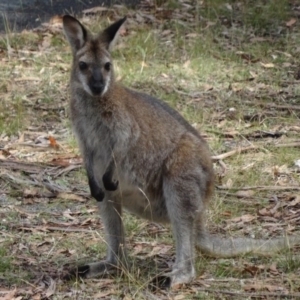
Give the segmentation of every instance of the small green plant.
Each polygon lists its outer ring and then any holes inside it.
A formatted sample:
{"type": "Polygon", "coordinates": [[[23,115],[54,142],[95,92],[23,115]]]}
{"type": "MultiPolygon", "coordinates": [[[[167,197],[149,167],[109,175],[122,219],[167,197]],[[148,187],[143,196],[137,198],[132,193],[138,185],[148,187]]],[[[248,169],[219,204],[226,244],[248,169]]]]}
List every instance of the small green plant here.
{"type": "Polygon", "coordinates": [[[278,267],[283,270],[284,273],[291,273],[296,271],[300,269],[300,259],[299,255],[295,254],[292,250],[288,250],[283,253],[282,252],[280,256],[278,259],[278,267]]]}
{"type": "Polygon", "coordinates": [[[12,266],[11,261],[12,263],[12,258],[10,257],[9,256],[7,252],[7,248],[3,246],[0,246],[0,272],[2,273],[6,273],[6,272],[11,270],[12,268],[12,266]]]}

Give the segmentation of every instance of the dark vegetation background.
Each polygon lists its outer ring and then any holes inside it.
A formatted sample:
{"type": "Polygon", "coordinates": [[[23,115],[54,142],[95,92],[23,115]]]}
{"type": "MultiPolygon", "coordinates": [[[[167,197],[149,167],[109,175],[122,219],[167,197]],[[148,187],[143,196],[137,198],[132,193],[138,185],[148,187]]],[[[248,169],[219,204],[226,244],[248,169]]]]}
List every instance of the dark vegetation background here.
{"type": "Polygon", "coordinates": [[[28,29],[40,26],[43,22],[47,22],[53,15],[72,14],[79,14],[82,10],[98,6],[108,7],[114,4],[122,4],[131,7],[135,6],[141,1],[137,0],[61,0],[1,0],[0,5],[0,32],[5,32],[5,28],[9,27],[12,31],[19,31],[24,29],[28,29]]]}

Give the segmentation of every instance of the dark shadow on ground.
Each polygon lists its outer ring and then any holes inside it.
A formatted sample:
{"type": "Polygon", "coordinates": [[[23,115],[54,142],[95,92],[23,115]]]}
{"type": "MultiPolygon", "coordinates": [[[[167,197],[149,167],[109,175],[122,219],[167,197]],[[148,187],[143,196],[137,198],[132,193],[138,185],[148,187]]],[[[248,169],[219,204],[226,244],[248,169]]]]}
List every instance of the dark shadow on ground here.
{"type": "Polygon", "coordinates": [[[74,14],[80,14],[82,10],[97,6],[110,6],[114,4],[122,4],[133,7],[137,5],[140,1],[138,0],[0,0],[0,33],[4,33],[8,30],[14,32],[20,31],[24,29],[29,29],[40,26],[43,22],[47,22],[53,15],[74,14]]]}

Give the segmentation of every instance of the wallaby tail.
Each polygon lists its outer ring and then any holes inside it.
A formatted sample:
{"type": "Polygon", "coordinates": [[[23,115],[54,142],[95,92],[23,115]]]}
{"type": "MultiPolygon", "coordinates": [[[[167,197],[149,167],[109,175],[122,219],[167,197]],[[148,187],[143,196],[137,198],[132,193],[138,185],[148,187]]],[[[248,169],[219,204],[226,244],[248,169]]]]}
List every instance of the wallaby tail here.
{"type": "Polygon", "coordinates": [[[293,246],[300,243],[300,236],[285,236],[285,237],[267,240],[246,238],[223,238],[208,234],[208,233],[201,232],[201,234],[198,234],[197,243],[197,247],[203,254],[214,257],[232,257],[249,253],[254,253],[262,255],[267,256],[284,249],[288,249],[293,246]]]}

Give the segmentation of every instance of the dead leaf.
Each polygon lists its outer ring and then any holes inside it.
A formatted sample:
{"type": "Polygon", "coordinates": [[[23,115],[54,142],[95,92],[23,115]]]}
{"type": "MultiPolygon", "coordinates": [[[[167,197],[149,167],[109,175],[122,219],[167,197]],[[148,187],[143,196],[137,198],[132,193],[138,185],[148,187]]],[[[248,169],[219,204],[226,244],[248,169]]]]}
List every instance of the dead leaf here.
{"type": "Polygon", "coordinates": [[[172,299],[176,300],[179,300],[186,299],[187,295],[183,294],[179,295],[177,295],[172,299]]]}
{"type": "Polygon", "coordinates": [[[300,195],[295,195],[294,199],[290,202],[289,202],[288,206],[290,207],[291,206],[296,206],[299,202],[300,204],[300,195]]]}
{"type": "Polygon", "coordinates": [[[240,56],[243,59],[249,62],[254,63],[258,62],[259,60],[259,59],[254,57],[252,54],[243,52],[244,51],[237,51],[236,54],[240,56]]]}
{"type": "Polygon", "coordinates": [[[254,37],[250,39],[250,41],[251,43],[260,42],[270,41],[270,39],[262,37],[254,37]]]}
{"type": "Polygon", "coordinates": [[[24,77],[20,78],[15,78],[14,80],[15,82],[30,81],[37,81],[37,82],[41,81],[41,79],[36,77],[24,77]]]}
{"type": "Polygon", "coordinates": [[[86,199],[84,197],[71,193],[67,193],[61,192],[63,193],[58,193],[57,197],[60,198],[70,200],[74,200],[80,202],[86,202],[86,199]]]}
{"type": "Polygon", "coordinates": [[[256,216],[254,216],[250,214],[246,214],[244,215],[239,217],[233,218],[228,221],[233,222],[237,222],[235,223],[240,222],[247,223],[251,222],[256,219],[256,216]]]}
{"type": "Polygon", "coordinates": [[[297,21],[297,19],[293,18],[291,19],[287,22],[286,21],[286,26],[290,28],[291,26],[292,28],[293,24],[294,26],[297,21]]]}
{"type": "Polygon", "coordinates": [[[134,256],[141,253],[145,252],[145,248],[142,246],[144,245],[138,244],[136,245],[135,245],[133,249],[133,254],[131,255],[135,255],[134,256]]]}
{"type": "Polygon", "coordinates": [[[48,287],[46,291],[45,290],[45,294],[46,298],[48,298],[53,295],[54,295],[56,288],[56,284],[55,280],[54,280],[50,277],[48,278],[47,279],[47,283],[48,287]]]}
{"type": "Polygon", "coordinates": [[[164,29],[161,33],[161,36],[167,36],[171,34],[173,32],[169,29],[165,30],[164,29]]]}
{"type": "Polygon", "coordinates": [[[46,35],[43,38],[42,42],[39,46],[40,51],[42,51],[42,52],[49,49],[51,47],[51,43],[52,35],[50,34],[46,35]]]}
{"type": "Polygon", "coordinates": [[[278,268],[277,270],[277,265],[278,264],[274,263],[270,265],[268,269],[270,273],[272,273],[274,275],[278,275],[279,273],[278,268]]]}
{"type": "Polygon", "coordinates": [[[220,214],[223,216],[230,217],[232,214],[233,213],[229,211],[225,211],[220,214]]]}
{"type": "Polygon", "coordinates": [[[112,295],[116,293],[116,290],[108,290],[110,291],[105,291],[97,293],[94,296],[93,294],[93,299],[101,299],[108,296],[112,295]]]}
{"type": "Polygon", "coordinates": [[[255,194],[256,193],[252,190],[240,190],[242,191],[238,191],[234,194],[239,198],[252,198],[255,194]]]}
{"type": "Polygon", "coordinates": [[[107,7],[101,6],[97,6],[89,9],[86,9],[81,12],[84,14],[93,14],[100,13],[105,11],[109,11],[110,9],[107,7]]]}
{"type": "Polygon", "coordinates": [[[244,88],[238,83],[230,83],[229,87],[227,88],[230,90],[235,91],[233,92],[238,92],[242,90],[244,88]]]}
{"type": "Polygon", "coordinates": [[[276,66],[272,63],[267,63],[265,64],[261,62],[260,64],[265,68],[273,68],[276,66]]]}
{"type": "Polygon", "coordinates": [[[248,264],[245,264],[244,271],[249,273],[253,276],[257,275],[259,273],[265,269],[265,266],[261,265],[257,266],[248,264]]]}
{"type": "Polygon", "coordinates": [[[191,38],[196,38],[200,35],[197,33],[188,33],[186,36],[186,37],[191,38]]]}
{"type": "Polygon", "coordinates": [[[48,138],[50,143],[50,146],[56,149],[59,149],[59,145],[58,144],[53,136],[49,136],[48,138]]]}
{"type": "Polygon", "coordinates": [[[152,251],[148,254],[147,253],[146,257],[150,257],[160,254],[164,254],[168,252],[172,247],[171,245],[161,245],[153,247],[152,251]]]}
{"type": "Polygon", "coordinates": [[[15,299],[14,295],[15,296],[17,290],[15,289],[13,290],[8,292],[5,296],[0,298],[0,300],[13,300],[15,299]]]}
{"type": "Polygon", "coordinates": [[[264,216],[272,216],[273,215],[271,211],[266,208],[262,208],[264,209],[260,209],[258,212],[259,215],[264,216]]]}
{"type": "Polygon", "coordinates": [[[34,300],[41,300],[42,299],[42,295],[40,293],[36,293],[36,294],[31,296],[31,299],[34,300]]]}
{"type": "Polygon", "coordinates": [[[212,90],[213,90],[213,86],[208,84],[204,84],[203,88],[204,86],[204,89],[205,92],[212,90]]]}
{"type": "Polygon", "coordinates": [[[266,284],[258,282],[259,283],[252,284],[248,284],[244,286],[244,290],[247,291],[259,291],[266,290],[270,292],[280,291],[282,292],[286,292],[286,289],[282,287],[275,285],[266,284]]]}
{"type": "Polygon", "coordinates": [[[76,217],[72,217],[71,215],[72,211],[71,213],[70,209],[68,209],[64,211],[63,214],[64,217],[71,220],[76,220],[77,218],[76,217]]]}
{"type": "Polygon", "coordinates": [[[30,187],[32,188],[25,188],[23,191],[23,195],[25,198],[28,197],[34,197],[38,195],[39,195],[39,190],[36,188],[30,187]]]}
{"type": "Polygon", "coordinates": [[[65,167],[67,167],[71,165],[72,164],[82,164],[82,158],[81,158],[77,155],[72,155],[74,156],[68,155],[61,155],[63,156],[56,157],[51,160],[51,164],[60,166],[65,167]]]}
{"type": "Polygon", "coordinates": [[[148,67],[148,65],[145,61],[141,61],[141,63],[140,63],[142,67],[143,68],[148,67]]]}
{"type": "Polygon", "coordinates": [[[183,65],[184,68],[188,68],[191,62],[190,60],[187,60],[183,65]]]}
{"type": "MultiPolygon", "coordinates": [[[[174,291],[179,290],[180,288],[180,290],[186,285],[182,283],[178,283],[174,285],[172,285],[171,290],[174,291]]],[[[185,298],[186,300],[186,296],[185,294],[185,298]]]]}
{"type": "Polygon", "coordinates": [[[229,178],[226,183],[225,186],[225,187],[230,189],[233,185],[233,182],[231,178],[229,178]]]}
{"type": "Polygon", "coordinates": [[[56,15],[52,17],[49,21],[50,25],[55,26],[62,26],[63,20],[63,16],[61,15],[56,15]]]}
{"type": "Polygon", "coordinates": [[[127,35],[127,31],[125,26],[122,26],[119,30],[119,35],[122,36],[126,36],[127,35]]]}
{"type": "Polygon", "coordinates": [[[258,75],[257,73],[253,71],[249,71],[249,72],[251,76],[251,77],[255,79],[258,75]]]}

